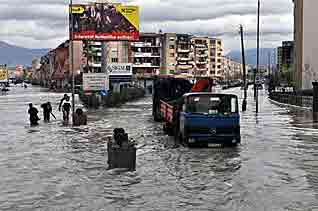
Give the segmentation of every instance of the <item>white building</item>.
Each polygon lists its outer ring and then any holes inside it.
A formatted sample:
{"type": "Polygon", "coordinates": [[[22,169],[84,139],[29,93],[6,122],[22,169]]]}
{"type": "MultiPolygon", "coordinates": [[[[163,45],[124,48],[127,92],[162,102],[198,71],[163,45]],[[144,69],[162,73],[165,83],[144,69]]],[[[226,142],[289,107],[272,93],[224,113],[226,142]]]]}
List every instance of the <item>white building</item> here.
{"type": "Polygon", "coordinates": [[[295,56],[294,62],[295,74],[296,88],[301,89],[312,89],[312,82],[318,78],[318,29],[316,26],[316,22],[318,18],[318,0],[293,0],[294,4],[294,30],[295,52],[294,56],[295,56]]]}

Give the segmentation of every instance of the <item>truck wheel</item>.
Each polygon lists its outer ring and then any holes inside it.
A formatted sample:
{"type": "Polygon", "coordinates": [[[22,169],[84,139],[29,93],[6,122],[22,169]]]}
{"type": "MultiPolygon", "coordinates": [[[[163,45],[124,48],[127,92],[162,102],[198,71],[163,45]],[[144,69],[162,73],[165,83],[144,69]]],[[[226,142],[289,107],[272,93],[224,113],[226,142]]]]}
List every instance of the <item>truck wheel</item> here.
{"type": "Polygon", "coordinates": [[[169,136],[174,136],[174,131],[171,125],[167,125],[167,132],[169,136]]]}
{"type": "Polygon", "coordinates": [[[161,120],[155,112],[154,117],[154,121],[156,122],[160,122],[161,120]]]}
{"type": "Polygon", "coordinates": [[[186,147],[191,148],[192,144],[189,143],[189,139],[187,138],[185,138],[180,135],[181,138],[180,138],[184,147],[186,147]]]}
{"type": "Polygon", "coordinates": [[[167,123],[163,124],[163,132],[166,134],[168,134],[168,129],[166,124],[167,123]]]}

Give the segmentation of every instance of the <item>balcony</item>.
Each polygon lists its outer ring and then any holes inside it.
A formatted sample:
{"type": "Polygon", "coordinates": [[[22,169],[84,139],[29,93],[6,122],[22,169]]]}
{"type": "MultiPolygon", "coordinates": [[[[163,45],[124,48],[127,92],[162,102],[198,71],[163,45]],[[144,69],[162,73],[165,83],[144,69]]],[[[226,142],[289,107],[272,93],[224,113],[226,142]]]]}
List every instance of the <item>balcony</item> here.
{"type": "Polygon", "coordinates": [[[190,48],[186,49],[183,49],[179,48],[178,47],[177,52],[182,53],[190,53],[191,49],[190,48]]]}
{"type": "Polygon", "coordinates": [[[193,59],[189,57],[179,57],[178,56],[177,61],[190,61],[193,59]]]}
{"type": "Polygon", "coordinates": [[[203,58],[208,57],[208,54],[206,53],[202,54],[196,54],[197,57],[203,58]]]}
{"type": "Polygon", "coordinates": [[[150,47],[154,47],[152,48],[159,47],[157,48],[161,47],[161,44],[157,45],[153,45],[153,43],[145,42],[134,42],[136,43],[132,43],[131,46],[134,47],[143,48],[150,47]]]}
{"type": "Polygon", "coordinates": [[[134,63],[133,66],[135,68],[158,68],[161,66],[157,65],[156,65],[152,63],[134,63]]]}
{"type": "Polygon", "coordinates": [[[208,71],[208,68],[206,67],[198,67],[197,66],[196,71],[208,71]]]}
{"type": "Polygon", "coordinates": [[[177,68],[179,68],[181,70],[189,70],[193,69],[192,65],[178,65],[177,68]]]}
{"type": "Polygon", "coordinates": [[[208,61],[196,61],[196,64],[208,64],[208,61]]]}
{"type": "Polygon", "coordinates": [[[134,55],[134,57],[140,57],[138,58],[143,57],[160,57],[160,54],[156,53],[149,53],[135,52],[134,55]]]}
{"type": "Polygon", "coordinates": [[[195,47],[198,49],[208,49],[208,46],[204,44],[195,44],[195,47]]]}
{"type": "Polygon", "coordinates": [[[182,44],[189,44],[192,42],[188,39],[179,39],[178,38],[177,43],[182,44]]]}
{"type": "Polygon", "coordinates": [[[95,67],[100,68],[102,67],[102,64],[101,63],[89,62],[89,66],[91,67],[95,67]]]}

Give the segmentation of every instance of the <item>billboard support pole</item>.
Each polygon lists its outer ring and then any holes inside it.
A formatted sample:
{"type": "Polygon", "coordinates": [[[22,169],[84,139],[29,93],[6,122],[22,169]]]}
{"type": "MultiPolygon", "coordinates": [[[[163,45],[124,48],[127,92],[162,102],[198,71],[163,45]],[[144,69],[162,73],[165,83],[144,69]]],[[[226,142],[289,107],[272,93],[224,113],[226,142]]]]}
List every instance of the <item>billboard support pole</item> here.
{"type": "MultiPolygon", "coordinates": [[[[69,11],[70,17],[69,31],[70,49],[70,57],[71,63],[70,61],[72,80],[72,116],[74,116],[75,112],[75,83],[74,66],[74,62],[73,55],[74,51],[73,40],[73,15],[72,10],[73,4],[72,0],[70,0],[70,13],[69,11]]],[[[74,126],[74,118],[72,118],[72,122],[74,126]]]]}
{"type": "Polygon", "coordinates": [[[102,41],[102,55],[101,62],[102,68],[102,72],[106,72],[105,73],[108,79],[108,84],[110,83],[109,76],[107,68],[107,58],[108,50],[108,46],[106,41],[102,41]]]}

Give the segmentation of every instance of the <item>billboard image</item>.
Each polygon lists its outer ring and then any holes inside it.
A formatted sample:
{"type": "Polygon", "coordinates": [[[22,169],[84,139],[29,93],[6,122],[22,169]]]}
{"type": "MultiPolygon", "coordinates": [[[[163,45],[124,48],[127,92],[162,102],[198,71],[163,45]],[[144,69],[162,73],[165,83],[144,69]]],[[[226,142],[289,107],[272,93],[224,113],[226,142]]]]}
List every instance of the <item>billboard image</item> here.
{"type": "Polygon", "coordinates": [[[94,3],[92,4],[80,4],[72,5],[72,8],[70,10],[73,16],[73,22],[71,24],[73,28],[73,40],[84,40],[107,41],[135,41],[139,39],[139,6],[125,6],[120,4],[100,3],[94,3]]]}
{"type": "Polygon", "coordinates": [[[7,82],[8,77],[7,72],[7,70],[3,68],[0,67],[0,82],[7,82]]]}

